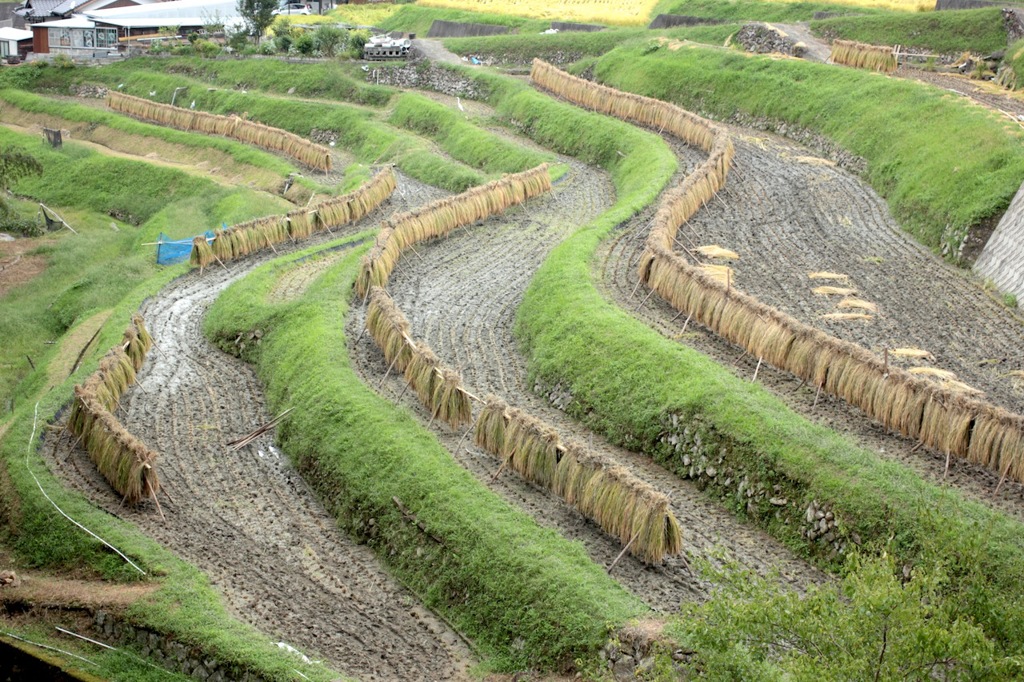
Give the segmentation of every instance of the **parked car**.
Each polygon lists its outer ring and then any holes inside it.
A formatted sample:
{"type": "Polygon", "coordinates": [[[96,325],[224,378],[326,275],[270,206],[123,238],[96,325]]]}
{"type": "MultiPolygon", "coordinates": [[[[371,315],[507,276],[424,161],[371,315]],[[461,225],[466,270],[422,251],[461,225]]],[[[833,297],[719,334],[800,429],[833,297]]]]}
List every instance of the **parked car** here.
{"type": "Polygon", "coordinates": [[[273,11],[273,15],[310,15],[311,11],[307,5],[303,3],[287,3],[282,5],[277,9],[273,11]]]}

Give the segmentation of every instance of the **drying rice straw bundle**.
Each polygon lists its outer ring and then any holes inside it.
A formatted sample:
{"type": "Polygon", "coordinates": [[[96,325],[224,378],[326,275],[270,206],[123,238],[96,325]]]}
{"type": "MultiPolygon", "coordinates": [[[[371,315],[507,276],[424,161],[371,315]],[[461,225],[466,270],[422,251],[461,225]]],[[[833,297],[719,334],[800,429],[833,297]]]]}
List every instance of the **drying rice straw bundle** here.
{"type": "Polygon", "coordinates": [[[317,221],[317,212],[304,209],[298,209],[287,214],[287,234],[294,240],[303,239],[309,237],[316,231],[317,221]]]}
{"type": "Polygon", "coordinates": [[[190,262],[192,266],[198,266],[203,269],[211,264],[215,261],[213,249],[205,236],[201,235],[193,238],[193,245],[190,257],[190,262]]]}
{"type": "Polygon", "coordinates": [[[413,353],[413,344],[409,335],[410,324],[388,294],[381,288],[376,286],[371,288],[368,302],[366,324],[371,336],[382,351],[387,361],[395,366],[397,371],[404,372],[410,361],[413,353]]]}
{"type": "Polygon", "coordinates": [[[472,421],[472,400],[462,385],[461,376],[455,370],[445,367],[435,373],[429,405],[433,416],[449,424],[453,430],[472,421]]]}
{"type": "Polygon", "coordinates": [[[898,68],[896,58],[892,47],[870,45],[851,41],[837,40],[833,42],[830,58],[833,63],[842,64],[857,68],[862,68],[890,74],[898,68]]]}
{"type": "Polygon", "coordinates": [[[405,378],[419,398],[421,403],[433,412],[433,398],[435,394],[435,384],[440,381],[440,374],[441,364],[439,359],[428,346],[421,344],[416,344],[412,351],[410,359],[405,371],[405,378]]]}
{"type": "Polygon", "coordinates": [[[159,489],[159,481],[153,466],[156,455],[128,433],[113,416],[87,395],[80,397],[92,417],[90,428],[82,434],[83,443],[93,462],[115,490],[122,495],[126,503],[134,505],[149,496],[155,496],[159,489]]]}
{"type": "Polygon", "coordinates": [[[499,454],[509,462],[512,468],[528,480],[546,488],[551,487],[559,457],[560,444],[558,434],[554,429],[519,409],[513,408],[508,410],[507,431],[504,451],[499,454]]]}
{"type": "Polygon", "coordinates": [[[1024,481],[1024,418],[995,407],[988,406],[977,414],[972,434],[968,457],[971,461],[988,467],[1017,481],[1024,481]]]}
{"type": "Polygon", "coordinates": [[[660,563],[666,554],[675,554],[681,551],[681,532],[677,521],[669,509],[667,499],[621,467],[610,466],[575,443],[563,445],[556,430],[521,410],[511,408],[499,398],[489,395],[475,425],[474,439],[477,445],[495,455],[529,481],[548,488],[623,543],[636,556],[647,563],[660,563]]]}
{"type": "Polygon", "coordinates": [[[456,228],[503,210],[517,197],[529,198],[551,188],[547,163],[519,174],[508,175],[481,188],[475,188],[457,196],[441,199],[414,211],[397,215],[385,224],[378,236],[374,248],[364,257],[356,283],[357,295],[364,297],[372,286],[385,286],[404,249],[420,242],[447,235],[456,228]],[[514,185],[521,187],[517,194],[504,195],[505,188],[514,185]]]}
{"type": "Polygon", "coordinates": [[[301,163],[317,170],[329,171],[331,167],[331,157],[328,149],[289,132],[251,121],[245,121],[236,116],[221,116],[204,112],[192,111],[111,91],[108,95],[107,103],[110,109],[180,129],[225,136],[268,149],[285,153],[301,163]]]}
{"type": "Polygon", "coordinates": [[[474,441],[476,445],[491,453],[503,458],[507,456],[507,435],[509,424],[509,407],[502,399],[493,395],[486,395],[485,403],[475,425],[474,434],[474,441]]]}
{"type": "Polygon", "coordinates": [[[222,262],[230,261],[233,256],[233,251],[231,235],[227,230],[221,229],[214,230],[215,236],[212,245],[212,249],[214,256],[222,262]]]}

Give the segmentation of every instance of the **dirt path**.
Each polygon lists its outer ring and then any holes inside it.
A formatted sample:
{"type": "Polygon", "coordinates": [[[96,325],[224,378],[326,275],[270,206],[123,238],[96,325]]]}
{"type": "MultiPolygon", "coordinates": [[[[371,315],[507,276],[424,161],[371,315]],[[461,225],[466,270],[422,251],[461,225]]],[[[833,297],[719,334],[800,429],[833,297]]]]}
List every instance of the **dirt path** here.
{"type": "Polygon", "coordinates": [[[421,56],[431,61],[463,65],[468,64],[460,56],[447,50],[443,45],[442,41],[438,39],[418,38],[412,41],[412,50],[421,56]]]}
{"type": "Polygon", "coordinates": [[[827,62],[830,57],[831,49],[829,45],[812,34],[807,23],[785,24],[779,23],[767,24],[779,29],[795,41],[804,43],[806,49],[803,57],[810,61],[827,62]]]}
{"type": "MultiPolygon", "coordinates": [[[[889,214],[883,200],[858,179],[783,138],[734,130],[737,172],[730,175],[726,189],[679,233],[687,246],[717,244],[739,253],[732,284],[761,300],[827,332],[882,353],[883,348],[915,346],[932,352],[934,362],[891,360],[904,366],[927,364],[954,371],[960,380],[985,392],[990,400],[1017,412],[1024,411],[1024,381],[1009,374],[1024,367],[1021,345],[1024,331],[1021,320],[983,291],[967,272],[952,268],[903,233],[889,214]],[[857,288],[859,297],[877,304],[878,312],[871,320],[830,321],[822,316],[835,311],[836,297],[814,295],[810,289],[825,283],[857,288]],[[808,272],[829,271],[849,275],[848,283],[809,280],[808,272]]],[[[858,410],[831,398],[813,407],[815,390],[800,386],[793,376],[761,368],[757,380],[807,417],[846,434],[880,455],[901,460],[934,482],[942,484],[945,456],[917,449],[914,442],[887,434],[858,410]]],[[[676,311],[653,296],[636,316],[660,332],[708,354],[749,381],[758,361],[692,324],[684,336],[676,311]]],[[[601,259],[602,281],[609,297],[631,312],[638,300],[630,297],[637,278],[634,266],[646,237],[646,216],[639,216],[607,244],[601,259]]],[[[986,469],[955,460],[944,483],[958,487],[968,496],[1024,519],[1024,486],[1005,483],[997,501],[990,499],[999,477],[986,469]]]]}
{"type": "MultiPolygon", "coordinates": [[[[671,497],[674,511],[683,528],[686,555],[711,559],[717,549],[761,574],[778,567],[786,581],[798,588],[823,577],[765,534],[743,524],[689,484],[662,469],[646,457],[613,447],[534,396],[526,380],[527,370],[512,333],[515,313],[528,282],[551,249],[581,225],[608,208],[615,191],[606,173],[562,157],[572,170],[550,195],[532,200],[529,205],[454,234],[448,239],[418,247],[420,257],[403,258],[388,288],[409,318],[416,338],[426,340],[443,361],[460,369],[468,389],[480,396],[491,391],[557,427],[564,434],[617,461],[671,497]]],[[[622,546],[547,491],[526,483],[516,475],[507,472],[491,483],[499,462],[438,424],[433,427],[439,438],[463,466],[504,498],[568,538],[582,542],[596,563],[611,565],[622,546]]],[[[616,566],[613,577],[656,610],[673,612],[682,601],[707,597],[709,586],[697,579],[680,558],[671,558],[662,567],[649,567],[628,556],[616,566]]],[[[388,366],[366,334],[352,354],[371,387],[378,385],[388,366]]],[[[349,339],[356,339],[363,323],[363,309],[354,310],[348,325],[349,339]]],[[[391,378],[382,392],[394,401],[402,392],[403,382],[391,378]]],[[[407,392],[402,401],[428,422],[431,416],[407,392]]]]}
{"type": "MultiPolygon", "coordinates": [[[[233,264],[230,273],[215,267],[201,277],[193,273],[174,281],[142,308],[158,347],[147,359],[138,390],[132,390],[123,402],[123,420],[127,428],[160,453],[160,477],[167,493],[164,522],[147,506],[137,510],[124,509],[80,450],[66,460],[62,451],[50,465],[70,486],[80,489],[97,505],[138,525],[146,533],[208,574],[235,616],[347,674],[366,680],[463,680],[471,656],[457,634],[440,621],[383,570],[371,550],[345,537],[268,435],[239,452],[229,451],[224,444],[268,420],[260,384],[249,366],[214,349],[201,335],[202,316],[221,291],[260,263],[274,257],[273,253],[233,264]]],[[[409,208],[437,196],[437,191],[402,178],[402,188],[386,211],[409,208]]],[[[380,211],[357,227],[362,230],[382,219],[380,211]]],[[[333,238],[326,234],[301,246],[333,238]]]]}

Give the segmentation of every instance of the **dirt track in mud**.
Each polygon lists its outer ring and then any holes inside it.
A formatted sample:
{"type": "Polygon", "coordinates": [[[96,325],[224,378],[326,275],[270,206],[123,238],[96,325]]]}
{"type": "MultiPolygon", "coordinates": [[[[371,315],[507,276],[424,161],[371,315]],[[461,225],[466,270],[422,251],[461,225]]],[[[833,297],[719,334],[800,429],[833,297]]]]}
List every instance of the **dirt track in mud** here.
{"type": "MultiPolygon", "coordinates": [[[[1024,368],[1021,346],[1024,330],[1020,319],[981,289],[968,273],[951,267],[903,233],[888,212],[885,202],[860,180],[805,149],[777,136],[732,129],[736,146],[736,171],[730,175],[725,189],[680,231],[680,240],[692,254],[696,246],[717,244],[740,254],[731,284],[763,301],[829,333],[862,345],[881,355],[884,348],[916,347],[931,351],[934,361],[911,361],[890,356],[890,362],[903,366],[928,365],[954,371],[959,380],[985,392],[987,399],[1016,412],[1024,411],[1024,381],[1008,373],[1024,368]],[[871,320],[832,321],[822,316],[835,311],[840,297],[815,295],[811,289],[822,284],[855,287],[858,297],[879,306],[871,320]],[[848,275],[848,282],[810,280],[809,272],[828,271],[848,275]]],[[[799,412],[820,423],[848,435],[870,450],[906,463],[932,481],[952,485],[970,497],[1024,519],[1024,485],[1005,483],[997,500],[991,498],[1000,477],[986,469],[955,459],[944,480],[945,456],[915,448],[915,443],[888,433],[858,410],[838,400],[822,397],[814,408],[815,393],[791,375],[762,366],[757,380],[799,412]]],[[[635,268],[647,234],[649,212],[634,219],[605,245],[598,263],[605,294],[627,310],[634,311],[647,290],[631,296],[638,277],[635,268]]],[[[683,335],[684,318],[654,295],[634,315],[663,334],[702,351],[748,381],[754,374],[758,361],[692,323],[683,335]]]]}
{"type": "MultiPolygon", "coordinates": [[[[404,257],[390,281],[389,290],[410,321],[414,338],[426,341],[444,362],[461,370],[467,389],[476,394],[495,393],[555,426],[562,433],[617,461],[671,497],[673,510],[684,530],[684,549],[689,557],[699,556],[714,561],[714,552],[723,551],[739,563],[763,574],[776,567],[785,581],[799,588],[822,576],[768,536],[740,522],[690,485],[654,464],[650,459],[609,445],[536,397],[526,383],[527,368],[512,334],[515,312],[533,275],[553,246],[608,207],[614,191],[607,174],[569,159],[561,159],[572,167],[568,176],[550,193],[482,224],[455,231],[448,239],[417,247],[419,255],[404,257]]],[[[525,482],[514,473],[504,473],[492,483],[500,462],[472,445],[471,440],[434,423],[434,432],[462,465],[501,496],[570,539],[582,542],[596,563],[610,565],[621,550],[621,545],[549,492],[525,482]]],[[[657,610],[674,611],[682,601],[706,597],[709,586],[697,578],[681,557],[671,558],[661,567],[648,567],[632,557],[623,557],[612,574],[626,588],[657,610]]],[[[370,386],[378,385],[388,366],[368,335],[364,334],[351,354],[370,386]]],[[[356,340],[364,321],[363,309],[356,309],[349,319],[348,338],[356,340]]],[[[404,381],[391,377],[382,392],[393,400],[403,393],[404,381]]],[[[402,401],[427,423],[431,415],[407,392],[402,401]]]]}
{"type": "MultiPolygon", "coordinates": [[[[194,272],[176,280],[143,306],[142,311],[159,348],[149,354],[138,385],[122,402],[121,418],[126,427],[160,454],[159,471],[165,492],[163,521],[149,504],[137,510],[124,509],[80,449],[66,458],[64,447],[50,464],[61,477],[107,511],[132,522],[173,552],[202,569],[224,596],[229,609],[242,620],[349,675],[368,680],[443,680],[464,678],[471,655],[457,634],[433,615],[382,569],[371,550],[355,544],[340,532],[283,453],[274,448],[272,435],[265,435],[237,453],[225,445],[269,420],[261,386],[251,367],[215,349],[201,334],[204,312],[226,286],[275,255],[271,253],[232,264],[230,272],[214,267],[201,276],[194,272]]],[[[375,225],[389,211],[406,209],[437,197],[437,191],[402,178],[403,188],[385,208],[345,233],[375,225]]],[[[311,259],[297,268],[284,289],[285,296],[307,285],[323,262],[311,259]]],[[[332,239],[329,234],[301,243],[302,247],[332,239]]]]}

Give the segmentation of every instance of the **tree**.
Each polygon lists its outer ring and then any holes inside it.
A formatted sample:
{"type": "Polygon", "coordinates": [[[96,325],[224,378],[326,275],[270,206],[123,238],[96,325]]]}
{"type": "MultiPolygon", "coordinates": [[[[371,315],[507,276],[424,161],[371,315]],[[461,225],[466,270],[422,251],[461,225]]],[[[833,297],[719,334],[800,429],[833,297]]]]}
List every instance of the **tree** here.
{"type": "Polygon", "coordinates": [[[39,174],[43,171],[41,165],[33,156],[11,149],[0,150],[0,216],[7,217],[12,211],[6,200],[5,194],[11,184],[23,177],[32,174],[39,174]]]}
{"type": "Polygon", "coordinates": [[[237,0],[237,9],[243,20],[248,34],[255,37],[258,43],[266,30],[273,22],[275,18],[274,12],[278,6],[278,0],[237,0]]]}

